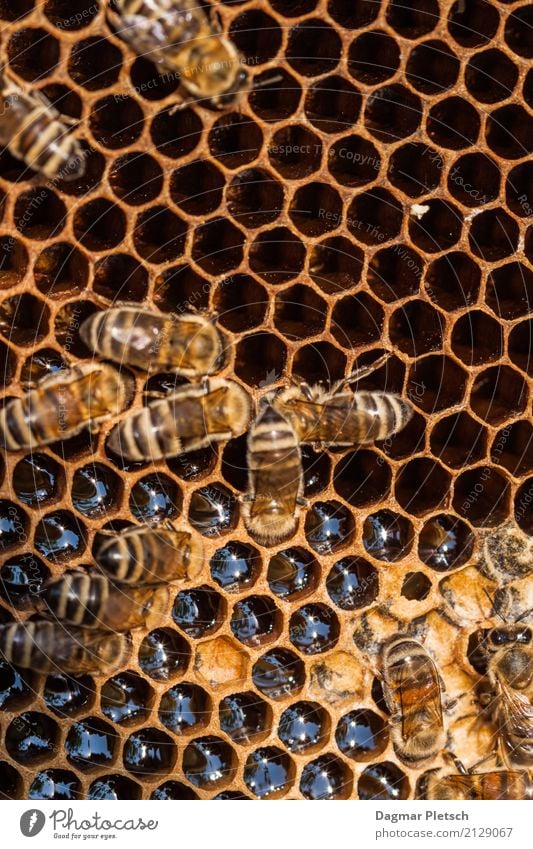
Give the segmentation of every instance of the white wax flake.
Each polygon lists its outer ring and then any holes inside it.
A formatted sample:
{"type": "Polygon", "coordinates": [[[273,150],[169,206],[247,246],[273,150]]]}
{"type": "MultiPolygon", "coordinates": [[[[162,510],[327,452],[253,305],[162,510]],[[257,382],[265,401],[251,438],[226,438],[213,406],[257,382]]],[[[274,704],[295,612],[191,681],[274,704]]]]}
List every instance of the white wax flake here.
{"type": "Polygon", "coordinates": [[[429,205],[419,204],[413,204],[410,209],[410,215],[420,220],[430,209],[429,205]]]}

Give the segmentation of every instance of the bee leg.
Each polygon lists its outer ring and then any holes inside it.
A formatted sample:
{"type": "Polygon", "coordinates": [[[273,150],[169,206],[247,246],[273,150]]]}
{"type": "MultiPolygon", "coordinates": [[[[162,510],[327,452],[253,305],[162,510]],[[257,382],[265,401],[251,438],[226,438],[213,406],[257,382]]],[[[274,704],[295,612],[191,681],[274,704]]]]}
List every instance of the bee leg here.
{"type": "Polygon", "coordinates": [[[498,744],[497,742],[493,749],[485,756],[469,768],[468,772],[471,773],[475,772],[478,768],[480,766],[493,759],[495,759],[497,767],[501,766],[501,760],[499,756],[498,748],[498,744]]]}
{"type": "Polygon", "coordinates": [[[351,374],[337,382],[332,388],[331,393],[333,395],[337,393],[350,384],[358,382],[380,368],[380,367],[386,363],[392,354],[392,351],[386,351],[383,355],[373,362],[355,369],[351,374]]]}
{"type": "Polygon", "coordinates": [[[443,756],[451,759],[453,763],[459,774],[464,775],[468,775],[469,771],[451,750],[446,749],[443,753],[443,756]]]}
{"type": "Polygon", "coordinates": [[[213,29],[216,33],[223,33],[223,23],[222,18],[218,10],[213,6],[211,6],[209,12],[209,17],[211,25],[213,29]]]}

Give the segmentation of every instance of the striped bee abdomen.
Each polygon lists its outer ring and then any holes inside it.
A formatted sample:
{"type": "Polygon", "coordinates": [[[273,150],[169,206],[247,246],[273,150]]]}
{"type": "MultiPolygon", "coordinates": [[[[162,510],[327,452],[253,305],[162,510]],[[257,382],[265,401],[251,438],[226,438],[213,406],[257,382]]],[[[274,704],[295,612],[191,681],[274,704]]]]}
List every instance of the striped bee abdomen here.
{"type": "Polygon", "coordinates": [[[127,528],[121,535],[96,534],[93,550],[95,559],[100,569],[113,579],[122,583],[145,585],[196,577],[203,568],[204,558],[203,544],[197,537],[187,531],[177,531],[172,529],[141,527],[127,528]]]}

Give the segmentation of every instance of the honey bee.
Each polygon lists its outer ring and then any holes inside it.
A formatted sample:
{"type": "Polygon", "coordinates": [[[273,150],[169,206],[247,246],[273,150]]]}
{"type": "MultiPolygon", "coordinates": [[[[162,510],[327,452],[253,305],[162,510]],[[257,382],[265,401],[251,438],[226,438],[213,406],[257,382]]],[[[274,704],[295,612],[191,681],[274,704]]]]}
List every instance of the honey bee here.
{"type": "Polygon", "coordinates": [[[414,413],[410,404],[394,393],[380,392],[352,391],[348,385],[360,379],[377,368],[388,358],[388,353],[370,366],[359,369],[346,379],[341,380],[328,391],[319,386],[310,387],[306,383],[285,388],[271,400],[272,405],[291,423],[301,442],[314,444],[320,448],[326,448],[331,446],[346,447],[386,439],[405,427],[414,413]]]}
{"type": "Polygon", "coordinates": [[[243,517],[246,528],[257,542],[263,545],[273,545],[293,535],[296,530],[303,497],[303,475],[299,440],[290,420],[267,402],[251,427],[248,438],[248,461],[249,477],[248,492],[243,501],[243,517]]]}
{"type": "Polygon", "coordinates": [[[211,443],[229,439],[243,433],[247,428],[251,411],[250,400],[246,392],[235,382],[222,379],[208,379],[200,385],[183,387],[141,409],[135,410],[118,424],[110,433],[108,446],[115,454],[131,461],[148,460],[155,461],[205,447],[211,443]]]}
{"type": "Polygon", "coordinates": [[[97,675],[110,674],[125,664],[129,656],[131,649],[129,636],[125,634],[74,627],[67,630],[59,623],[48,621],[31,621],[24,623],[14,623],[0,626],[0,653],[8,662],[20,667],[31,669],[39,673],[48,674],[60,671],[68,674],[77,675],[88,673],[97,675]]]}
{"type": "Polygon", "coordinates": [[[95,313],[85,320],[80,327],[80,335],[84,343],[102,357],[145,370],[172,371],[186,377],[205,376],[218,370],[224,365],[224,350],[223,337],[216,327],[205,317],[194,314],[184,314],[178,317],[144,309],[140,306],[124,305],[95,313]]]}
{"type": "Polygon", "coordinates": [[[11,81],[4,78],[0,80],[0,144],[6,146],[13,156],[25,162],[27,166],[39,172],[49,179],[74,180],[84,175],[85,169],[84,153],[79,142],[71,133],[71,129],[68,125],[70,119],[65,119],[52,105],[41,91],[25,91],[11,81]]]}
{"type": "Polygon", "coordinates": [[[528,800],[533,799],[533,783],[527,772],[503,770],[490,772],[478,773],[466,770],[462,763],[453,757],[458,772],[454,774],[440,775],[440,770],[432,771],[422,776],[418,783],[417,790],[417,798],[429,800],[528,800]]]}
{"type": "Polygon", "coordinates": [[[522,621],[533,626],[533,582],[529,579],[523,580],[509,583],[497,589],[494,594],[493,606],[495,613],[501,617],[504,621],[522,621]]]}
{"type": "Polygon", "coordinates": [[[498,740],[503,759],[507,766],[521,765],[529,767],[533,766],[533,707],[530,696],[533,683],[533,630],[528,626],[516,623],[492,628],[484,636],[483,646],[487,663],[487,675],[478,687],[479,703],[493,719],[498,729],[498,740]]]}
{"type": "Polygon", "coordinates": [[[111,21],[117,26],[119,36],[130,44],[137,54],[151,60],[165,72],[179,73],[182,86],[189,95],[200,100],[207,99],[214,108],[222,108],[235,102],[248,79],[247,71],[242,67],[242,60],[235,46],[220,31],[220,26],[214,16],[210,20],[196,0],[114,0],[118,13],[110,12],[111,21]]]}
{"type": "Polygon", "coordinates": [[[101,423],[119,414],[131,401],[132,389],[130,382],[114,368],[105,364],[92,363],[74,367],[64,371],[48,375],[22,397],[11,400],[0,411],[0,446],[8,450],[31,449],[71,437],[79,433],[86,427],[93,429],[101,423]]]}
{"type": "Polygon", "coordinates": [[[171,582],[183,578],[195,579],[202,570],[204,562],[204,552],[203,545],[199,538],[187,531],[169,528],[153,528],[145,527],[130,527],[118,534],[107,531],[101,531],[96,534],[93,549],[95,560],[102,571],[113,580],[126,584],[144,585],[171,582]]]}
{"type": "Polygon", "coordinates": [[[383,664],[384,697],[388,707],[391,712],[391,734],[395,751],[399,758],[417,768],[436,757],[444,745],[444,730],[440,680],[435,664],[420,643],[409,638],[397,637],[384,647],[382,658],[383,664]]]}
{"type": "Polygon", "coordinates": [[[482,542],[480,556],[478,562],[478,567],[483,574],[499,583],[527,577],[533,575],[533,538],[524,533],[516,524],[510,522],[486,534],[482,542]]]}
{"type": "Polygon", "coordinates": [[[60,621],[70,625],[124,632],[143,626],[156,627],[165,611],[168,600],[168,590],[166,586],[119,587],[115,585],[104,575],[92,575],[82,572],[71,571],[65,573],[62,577],[45,588],[42,595],[47,611],[60,621]]]}

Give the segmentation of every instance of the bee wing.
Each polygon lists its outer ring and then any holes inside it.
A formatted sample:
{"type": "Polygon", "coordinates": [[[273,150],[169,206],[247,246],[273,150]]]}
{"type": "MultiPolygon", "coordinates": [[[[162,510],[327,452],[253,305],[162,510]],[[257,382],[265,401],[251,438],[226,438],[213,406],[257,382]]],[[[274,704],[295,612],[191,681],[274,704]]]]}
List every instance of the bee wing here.
{"type": "Polygon", "coordinates": [[[500,705],[503,720],[502,725],[511,733],[516,733],[520,736],[524,737],[529,736],[533,738],[533,706],[527,696],[515,690],[507,685],[503,680],[499,679],[501,700],[500,705]]]}
{"type": "Polygon", "coordinates": [[[314,442],[326,445],[350,446],[371,441],[378,436],[379,422],[374,411],[354,404],[354,395],[350,393],[327,398],[322,402],[297,398],[290,401],[285,407],[301,442],[314,442]]]}
{"type": "Polygon", "coordinates": [[[20,131],[21,123],[24,119],[26,113],[22,108],[16,92],[10,92],[3,91],[0,97],[0,145],[7,146],[12,140],[14,135],[20,131]]]}
{"type": "Polygon", "coordinates": [[[402,720],[402,734],[405,740],[410,739],[419,734],[421,730],[427,730],[432,727],[437,728],[442,727],[442,711],[440,697],[440,686],[437,681],[436,695],[426,692],[429,690],[434,691],[433,682],[424,688],[420,683],[416,688],[417,698],[413,705],[413,674],[413,670],[408,663],[402,670],[399,679],[399,690],[402,720]]]}

